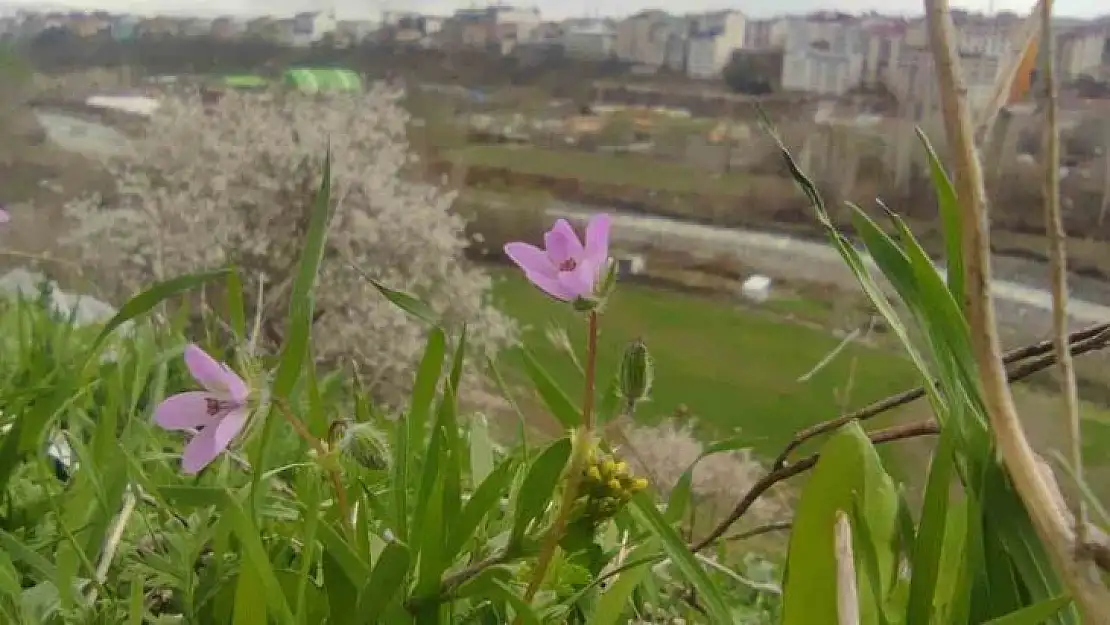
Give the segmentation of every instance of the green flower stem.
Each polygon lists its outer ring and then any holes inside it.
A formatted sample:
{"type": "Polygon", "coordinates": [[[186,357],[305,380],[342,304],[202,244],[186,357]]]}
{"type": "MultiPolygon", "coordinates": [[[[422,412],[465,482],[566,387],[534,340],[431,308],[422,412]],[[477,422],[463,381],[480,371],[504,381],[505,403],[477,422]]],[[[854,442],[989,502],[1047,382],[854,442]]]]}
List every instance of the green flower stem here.
{"type": "MultiPolygon", "coordinates": [[[[578,495],[587,461],[588,453],[592,440],[595,388],[599,317],[597,310],[588,313],[588,331],[585,370],[585,387],[582,405],[582,426],[574,435],[571,458],[568,464],[567,480],[555,520],[545,537],[532,578],[524,596],[524,601],[529,603],[533,600],[545,577],[559,543],[563,536],[568,519],[578,495]]],[[[515,625],[523,623],[519,614],[514,621],[515,625]]]]}
{"type": "Polygon", "coordinates": [[[348,532],[353,534],[353,528],[351,524],[352,517],[346,491],[343,485],[340,469],[335,463],[329,460],[329,449],[320,439],[316,438],[292,412],[284,402],[279,401],[275,403],[279,410],[294,429],[316,452],[323,466],[328,473],[334,490],[343,525],[348,532]]]}

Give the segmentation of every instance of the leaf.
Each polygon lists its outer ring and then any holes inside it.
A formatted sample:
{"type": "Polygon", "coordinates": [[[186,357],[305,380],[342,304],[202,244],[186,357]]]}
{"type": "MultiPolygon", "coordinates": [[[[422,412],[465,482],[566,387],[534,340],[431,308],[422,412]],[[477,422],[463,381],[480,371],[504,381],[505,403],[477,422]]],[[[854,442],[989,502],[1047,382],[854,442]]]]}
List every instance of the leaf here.
{"type": "Polygon", "coordinates": [[[989,621],[983,625],[1040,625],[1057,616],[1060,612],[1072,602],[1071,596],[1062,595],[1053,599],[1045,600],[1009,614],[989,621]]]}
{"type": "Polygon", "coordinates": [[[395,541],[388,544],[379,557],[371,575],[360,594],[357,611],[360,617],[358,622],[362,624],[378,623],[387,606],[393,601],[405,581],[409,569],[411,558],[410,549],[401,543],[395,541]]]}
{"type": "MultiPolygon", "coordinates": [[[[309,350],[311,330],[314,314],[314,289],[325,249],[330,211],[331,179],[331,155],[329,146],[324,163],[322,179],[314,204],[292,288],[285,336],[271,390],[272,396],[277,399],[283,399],[289,396],[301,375],[303,364],[309,350]]],[[[251,487],[251,508],[252,516],[256,515],[261,503],[261,477],[268,469],[268,453],[275,430],[277,419],[266,418],[253,458],[253,471],[251,487]]]]}
{"type": "Polygon", "coordinates": [[[233,625],[266,625],[268,621],[268,603],[265,590],[260,579],[260,574],[255,567],[248,566],[240,568],[237,578],[232,621],[233,625]]]}
{"type": "Polygon", "coordinates": [[[542,515],[549,502],[553,501],[553,494],[570,456],[572,445],[569,438],[564,437],[557,440],[540,452],[530,466],[518,492],[513,526],[509,543],[516,544],[523,538],[528,525],[542,515]]]}
{"type": "Polygon", "coordinates": [[[962,223],[960,219],[960,209],[954,187],[928,138],[921,129],[917,127],[916,132],[925,149],[934,189],[936,193],[945,243],[948,288],[957,302],[962,302],[964,294],[964,267],[962,245],[962,223]]]}
{"type": "Polygon", "coordinates": [[[323,557],[324,588],[327,596],[330,616],[329,623],[336,625],[353,625],[359,621],[359,614],[358,605],[360,597],[360,583],[348,578],[343,568],[334,557],[334,552],[325,550],[323,557]]]}
{"type": "Polygon", "coordinates": [[[883,469],[877,453],[858,423],[854,422],[840,428],[823,446],[818,462],[804,488],[796,510],[788,551],[783,604],[783,625],[837,625],[837,599],[834,530],[837,513],[853,509],[853,499],[858,498],[861,514],[866,520],[874,561],[871,567],[880,579],[877,585],[864,573],[858,575],[862,625],[879,624],[886,596],[893,585],[897,555],[894,550],[898,529],[898,496],[892,480],[883,469]]]}
{"type": "Polygon", "coordinates": [[[171,298],[196,288],[208,282],[222,278],[229,274],[230,269],[225,268],[214,271],[184,275],[157,283],[132,298],[121,307],[117,313],[107,322],[90,347],[87,360],[91,360],[103,343],[113,331],[128,322],[153,309],[159,304],[171,298]]]}
{"type": "Polygon", "coordinates": [[[930,467],[919,526],[912,551],[911,564],[912,574],[906,616],[906,625],[929,625],[932,621],[934,599],[946,538],[946,530],[948,526],[948,506],[954,462],[954,439],[949,433],[942,433],[930,467]]]}
{"type": "Polygon", "coordinates": [[[295,625],[295,620],[283,590],[279,583],[261,540],[261,535],[249,517],[229,492],[221,512],[230,523],[233,531],[238,538],[245,566],[252,569],[252,575],[256,576],[258,585],[264,593],[260,599],[252,596],[253,606],[256,610],[266,607],[284,625],[295,625]]]}
{"type": "Polygon", "coordinates": [[[410,449],[413,444],[423,441],[427,430],[427,421],[439,382],[446,350],[446,335],[438,326],[430,331],[413,387],[408,414],[397,426],[398,431],[396,457],[393,469],[394,475],[393,504],[398,536],[402,541],[408,541],[408,501],[409,477],[412,473],[417,459],[410,449]]]}
{"type": "Polygon", "coordinates": [[[586,625],[616,625],[631,602],[632,595],[635,590],[649,574],[654,560],[653,556],[660,551],[658,544],[653,540],[640,545],[627,556],[628,560],[639,564],[621,572],[617,579],[601,596],[588,620],[586,625]]]}
{"type": "Polygon", "coordinates": [[[494,585],[491,589],[491,594],[494,594],[510,605],[519,621],[525,625],[541,625],[541,621],[531,606],[508,585],[500,580],[493,580],[494,585]]]}
{"type": "Polygon", "coordinates": [[[643,493],[639,493],[631,499],[631,511],[638,524],[653,535],[661,542],[663,550],[679,570],[682,576],[695,590],[710,623],[731,623],[733,620],[722,593],[698,562],[674,529],[656,508],[653,502],[643,493]]]}
{"type": "Polygon", "coordinates": [[[522,348],[525,370],[541,398],[554,417],[567,429],[578,427],[582,422],[582,415],[580,410],[561,388],[557,384],[552,377],[535,358],[528,349],[522,348]]]}
{"type": "Polygon", "coordinates": [[[507,490],[515,474],[516,464],[512,458],[508,458],[498,465],[474,491],[465,505],[457,522],[450,525],[447,558],[454,558],[460,551],[469,539],[473,537],[487,515],[499,505],[503,495],[507,490]]]}
{"type": "Polygon", "coordinates": [[[355,269],[369,282],[388,300],[398,308],[416,318],[433,326],[438,326],[440,322],[436,313],[427,303],[410,294],[387,287],[383,283],[363,272],[359,267],[355,269]]]}

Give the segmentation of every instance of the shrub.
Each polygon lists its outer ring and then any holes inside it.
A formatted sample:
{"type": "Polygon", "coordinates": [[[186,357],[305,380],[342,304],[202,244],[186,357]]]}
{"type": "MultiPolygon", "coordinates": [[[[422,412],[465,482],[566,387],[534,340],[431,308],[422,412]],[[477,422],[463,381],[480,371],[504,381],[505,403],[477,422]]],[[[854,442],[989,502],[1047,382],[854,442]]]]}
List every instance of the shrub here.
{"type": "Polygon", "coordinates": [[[316,297],[319,318],[315,327],[317,357],[332,362],[356,361],[374,383],[379,396],[393,398],[407,380],[422,345],[424,329],[378,296],[361,272],[421,295],[449,323],[468,322],[477,349],[492,350],[514,338],[514,324],[485,302],[492,281],[483,271],[464,262],[464,220],[450,213],[454,195],[409,176],[413,160],[404,134],[407,117],[397,102],[400,94],[378,86],[366,94],[319,99],[295,94],[229,95],[207,112],[196,98],[167,99],[131,152],[109,164],[118,182],[118,192],[111,198],[88,196],[67,204],[66,211],[78,223],[68,242],[97,273],[105,287],[122,296],[150,281],[234,262],[248,279],[259,278],[265,285],[264,322],[275,329],[284,310],[323,161],[306,155],[321,155],[330,141],[334,157],[332,200],[334,215],[316,297]]]}

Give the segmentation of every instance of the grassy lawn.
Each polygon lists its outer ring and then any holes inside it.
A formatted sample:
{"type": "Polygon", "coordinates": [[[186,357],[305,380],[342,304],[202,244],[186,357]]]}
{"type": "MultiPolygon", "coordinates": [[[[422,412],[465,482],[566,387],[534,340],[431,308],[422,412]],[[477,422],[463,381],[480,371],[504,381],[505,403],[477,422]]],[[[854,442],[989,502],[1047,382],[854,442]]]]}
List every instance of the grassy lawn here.
{"type": "Polygon", "coordinates": [[[635,155],[612,155],[586,152],[553,150],[523,146],[474,145],[448,152],[448,158],[477,166],[508,168],[522,173],[574,178],[587,182],[642,187],[663,191],[712,193],[726,195],[744,193],[750,185],[750,179],[744,174],[730,174],[715,176],[703,170],[635,155]]]}
{"type": "MultiPolygon", "coordinates": [[[[643,420],[663,419],[684,403],[710,430],[706,437],[717,440],[738,433],[751,437],[751,446],[761,455],[775,455],[798,429],[838,414],[837,390],[846,384],[852,360],[857,360],[851,405],[860,405],[914,385],[915,377],[909,365],[894,354],[853,346],[805,383],[796,381],[836,346],[838,340],[818,330],[787,323],[767,315],[717,301],[624,284],[612,300],[603,317],[599,374],[605,382],[611,379],[625,344],[639,336],[646,341],[657,365],[653,400],[639,412],[643,420]]],[[[496,291],[497,303],[527,326],[524,342],[575,399],[580,395],[581,377],[566,355],[546,339],[545,329],[552,324],[566,329],[574,346],[584,345],[584,322],[566,306],[551,301],[515,274],[502,270],[496,291]]],[[[520,353],[510,353],[507,370],[520,370],[520,353]]]]}

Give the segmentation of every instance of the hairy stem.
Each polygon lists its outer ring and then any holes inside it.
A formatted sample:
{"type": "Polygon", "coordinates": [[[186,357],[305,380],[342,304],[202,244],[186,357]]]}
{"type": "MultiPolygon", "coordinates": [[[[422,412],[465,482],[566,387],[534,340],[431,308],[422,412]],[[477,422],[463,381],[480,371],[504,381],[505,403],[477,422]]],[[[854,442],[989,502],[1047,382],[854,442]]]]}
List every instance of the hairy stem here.
{"type": "MultiPolygon", "coordinates": [[[[592,439],[598,333],[599,335],[599,316],[596,310],[588,313],[587,351],[586,355],[584,393],[582,404],[582,427],[576,432],[573,440],[571,457],[568,463],[566,484],[554,522],[545,536],[533,575],[524,596],[524,601],[530,603],[538,591],[546,575],[563,534],[571,511],[577,498],[592,439]]],[[[519,614],[514,621],[515,625],[522,624],[522,618],[519,614]]]]}
{"type": "MultiPolygon", "coordinates": [[[[335,495],[344,528],[349,532],[353,532],[351,510],[340,471],[333,463],[325,462],[324,466],[329,475],[335,495]]],[[[329,455],[329,450],[325,443],[312,434],[303,423],[292,412],[284,403],[279,401],[276,404],[288,423],[293,427],[300,437],[313,447],[322,462],[329,455]]]]}

